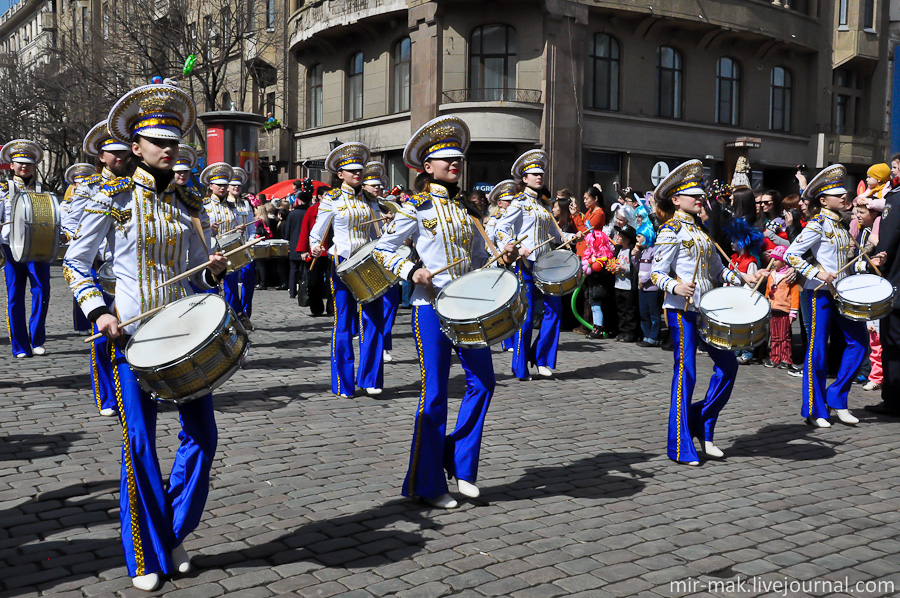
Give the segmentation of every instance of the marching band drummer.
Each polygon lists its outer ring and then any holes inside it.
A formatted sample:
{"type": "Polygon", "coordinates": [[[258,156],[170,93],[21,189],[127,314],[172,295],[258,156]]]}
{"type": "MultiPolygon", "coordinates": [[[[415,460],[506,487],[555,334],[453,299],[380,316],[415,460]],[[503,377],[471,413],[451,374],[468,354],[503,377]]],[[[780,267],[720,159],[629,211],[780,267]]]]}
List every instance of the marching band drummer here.
{"type": "Polygon", "coordinates": [[[375,257],[400,277],[414,283],[412,323],[422,379],[422,387],[416,415],[409,468],[402,489],[403,496],[420,498],[432,506],[450,509],[459,504],[448,492],[447,475],[457,478],[458,491],[467,497],[477,497],[480,492],[476,485],[478,464],[484,420],[495,386],[495,380],[490,349],[455,348],[466,375],[466,388],[453,433],[445,435],[448,405],[448,384],[452,343],[441,330],[439,319],[431,302],[436,293],[452,280],[486,263],[489,253],[470,218],[479,216],[467,204],[459,188],[462,163],[470,138],[467,124],[456,116],[442,116],[427,123],[411,138],[404,151],[404,160],[409,167],[422,171],[415,182],[417,194],[404,204],[375,248],[375,257]],[[423,265],[418,266],[396,254],[396,250],[411,237],[423,265]],[[435,277],[430,273],[457,261],[462,262],[435,277]]]}
{"type": "MultiPolygon", "coordinates": [[[[0,245],[5,253],[4,275],[6,280],[8,331],[13,355],[17,358],[22,358],[46,354],[44,346],[46,338],[45,324],[50,298],[50,264],[46,262],[17,262],[13,260],[9,245],[10,225],[0,228],[0,245]],[[25,311],[25,289],[26,279],[30,285],[32,297],[31,315],[26,326],[25,311]]],[[[41,183],[37,180],[36,165],[42,161],[43,151],[37,143],[26,139],[17,139],[7,143],[0,151],[0,163],[11,163],[13,177],[11,181],[0,181],[0,223],[10,221],[12,217],[12,202],[18,190],[42,191],[41,183]]]]}
{"type": "MultiPolygon", "coordinates": [[[[840,211],[851,208],[843,182],[847,170],[839,163],[824,169],[809,182],[801,197],[809,201],[810,221],[784,253],[787,263],[806,279],[802,300],[806,302],[810,313],[810,334],[803,372],[803,399],[801,414],[811,426],[823,428],[831,427],[829,411],[833,409],[841,422],[855,425],[859,420],[848,411],[848,395],[853,379],[866,354],[868,334],[865,322],[859,322],[840,317],[830,288],[817,288],[824,282],[831,285],[849,274],[840,271],[851,260],[855,245],[847,229],[842,225],[840,211]],[[832,325],[837,325],[844,337],[846,342],[836,380],[826,388],[827,364],[827,343],[832,325]],[[806,252],[812,253],[812,264],[803,257],[806,252]]],[[[881,253],[870,259],[876,265],[882,265],[887,254],[881,253]]],[[[862,269],[864,263],[860,261],[856,263],[862,269]]]]}
{"type": "Polygon", "coordinates": [[[668,457],[676,462],[689,465],[699,465],[699,459],[693,443],[693,437],[699,438],[701,450],[709,457],[720,458],[725,455],[713,442],[715,427],[719,413],[730,398],[738,368],[735,353],[706,345],[698,335],[696,309],[702,296],[713,288],[714,281],[737,285],[757,282],[759,274],[740,274],[724,267],[712,240],[705,231],[699,219],[705,192],[701,186],[702,164],[699,160],[692,160],[679,165],[654,190],[660,218],[667,221],[660,228],[656,243],[658,247],[651,273],[652,283],[667,292],[663,307],[667,310],[668,325],[673,334],[674,350],[674,367],[668,429],[668,457]],[[696,377],[696,352],[698,345],[703,347],[714,361],[715,369],[704,401],[691,403],[696,377]]]}
{"type": "Polygon", "coordinates": [[[176,184],[186,188],[191,188],[190,179],[192,173],[198,162],[198,153],[194,148],[187,144],[181,143],[178,147],[178,156],[172,169],[174,174],[173,180],[176,184]]]}
{"type": "MultiPolygon", "coordinates": [[[[228,201],[234,205],[236,218],[235,223],[241,225],[245,233],[245,240],[249,240],[251,236],[255,235],[255,213],[254,209],[247,200],[243,198],[241,192],[248,179],[248,173],[240,166],[232,168],[232,178],[228,186],[228,201]]],[[[242,267],[238,278],[240,285],[240,311],[236,310],[242,323],[248,331],[254,329],[251,321],[252,313],[252,303],[256,282],[256,266],[253,260],[242,267]]]]}
{"type": "MultiPolygon", "coordinates": [[[[496,246],[501,243],[497,236],[497,225],[505,214],[511,202],[518,193],[518,187],[515,181],[511,179],[507,179],[494,186],[488,197],[489,203],[498,207],[497,211],[489,217],[485,225],[485,230],[489,240],[496,246]]],[[[501,347],[503,351],[512,352],[514,349],[514,337],[510,337],[501,342],[501,347]]]]}
{"type": "MultiPolygon", "coordinates": [[[[390,353],[392,349],[392,330],[400,301],[400,284],[394,286],[384,294],[382,299],[384,308],[383,343],[383,362],[391,362],[393,359],[390,353]]],[[[379,161],[371,161],[366,164],[362,177],[363,190],[377,201],[382,200],[385,186],[385,165],[379,161]]],[[[377,228],[383,228],[392,215],[389,211],[383,216],[385,220],[383,225],[377,228]]]]}
{"type": "Polygon", "coordinates": [[[333,266],[331,274],[332,293],[334,300],[334,323],[331,348],[332,393],[345,398],[353,397],[356,386],[363,387],[368,395],[381,395],[383,386],[383,331],[384,311],[383,302],[375,300],[363,305],[359,332],[360,350],[359,365],[354,385],[353,323],[357,313],[357,303],[351,292],[338,277],[336,269],[339,264],[350,257],[355,251],[378,236],[377,223],[372,222],[381,212],[375,200],[367,196],[362,189],[362,174],[370,154],[369,150],[363,143],[349,142],[337,147],[327,157],[325,165],[341,182],[341,186],[327,193],[322,199],[310,236],[311,254],[315,259],[323,255],[322,240],[333,226],[333,266]]]}
{"type": "MultiPolygon", "coordinates": [[[[120,327],[117,315],[123,321],[192,293],[187,283],[161,287],[167,280],[207,260],[208,252],[199,221],[200,203],[172,182],[179,137],[193,126],[196,112],[189,95],[171,85],[146,85],[127,92],[111,109],[107,126],[115,139],[131,139],[133,152],[140,161],[131,177],[123,177],[104,182],[84,211],[78,236],[72,240],[63,264],[64,275],[87,316],[116,345],[113,375],[119,394],[119,414],[123,430],[120,511],[122,541],[128,573],[137,589],[154,590],[159,584],[159,575],[190,571],[190,560],[181,543],[200,521],[209,489],[209,476],[217,438],[211,395],[178,405],[181,424],[180,443],[168,481],[164,482],[155,447],[157,403],[140,387],[121,349],[138,325],[120,327]],[[108,243],[116,279],[115,315],[111,314],[90,275],[90,267],[104,239],[108,243]]],[[[191,283],[202,288],[213,287],[226,268],[226,258],[217,254],[209,267],[191,277],[191,283]]]]}
{"type": "MultiPolygon", "coordinates": [[[[74,205],[75,201],[75,191],[78,185],[88,180],[94,182],[100,179],[94,166],[88,163],[76,163],[67,168],[64,174],[64,181],[67,185],[61,209],[61,228],[69,241],[74,234],[80,214],[74,205]]],[[[86,335],[90,334],[91,326],[73,297],[73,324],[75,333],[86,335]]]]}
{"type": "Polygon", "coordinates": [[[533,268],[536,260],[552,249],[545,244],[534,250],[551,236],[561,244],[572,240],[579,241],[584,237],[584,233],[563,233],[556,224],[552,214],[542,197],[544,172],[548,168],[549,158],[544,150],[531,150],[518,157],[510,173],[525,186],[522,192],[512,200],[504,215],[496,225],[497,235],[502,244],[506,245],[518,237],[526,235],[519,253],[524,259],[516,263],[516,272],[520,281],[526,288],[529,306],[524,324],[515,335],[512,368],[513,375],[524,381],[530,380],[529,362],[537,366],[537,374],[546,377],[552,376],[556,364],[562,312],[562,297],[544,294],[544,314],[538,337],[532,346],[532,321],[534,306],[534,294],[533,268]]]}
{"type": "MultiPolygon", "coordinates": [[[[220,234],[235,228],[240,228],[234,204],[228,201],[228,186],[232,178],[232,167],[223,161],[207,165],[201,173],[199,178],[201,185],[207,189],[208,195],[203,201],[203,206],[210,223],[210,232],[212,237],[216,237],[220,234]]],[[[236,313],[240,313],[241,308],[238,284],[240,277],[240,271],[235,271],[227,274],[223,279],[224,293],[224,299],[236,313]]],[[[205,292],[218,293],[218,287],[205,292]]]]}

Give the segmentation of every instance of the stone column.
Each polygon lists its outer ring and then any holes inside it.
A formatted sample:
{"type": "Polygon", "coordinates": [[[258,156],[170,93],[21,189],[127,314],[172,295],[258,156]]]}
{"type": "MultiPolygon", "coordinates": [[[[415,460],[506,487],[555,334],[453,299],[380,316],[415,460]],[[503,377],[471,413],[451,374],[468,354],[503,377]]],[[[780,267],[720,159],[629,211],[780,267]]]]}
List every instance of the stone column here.
{"type": "Polygon", "coordinates": [[[430,120],[438,115],[438,108],[441,102],[443,61],[442,56],[442,39],[443,33],[440,20],[439,2],[431,1],[411,0],[408,15],[408,24],[410,32],[411,50],[411,88],[410,99],[411,121],[411,133],[430,120]]]}
{"type": "Polygon", "coordinates": [[[587,6],[564,0],[544,0],[543,9],[546,13],[544,47],[545,77],[543,93],[544,113],[541,135],[543,146],[550,158],[550,174],[545,183],[551,191],[561,187],[581,188],[584,178],[582,154],[585,55],[587,55],[586,32],[589,10],[587,6]]]}

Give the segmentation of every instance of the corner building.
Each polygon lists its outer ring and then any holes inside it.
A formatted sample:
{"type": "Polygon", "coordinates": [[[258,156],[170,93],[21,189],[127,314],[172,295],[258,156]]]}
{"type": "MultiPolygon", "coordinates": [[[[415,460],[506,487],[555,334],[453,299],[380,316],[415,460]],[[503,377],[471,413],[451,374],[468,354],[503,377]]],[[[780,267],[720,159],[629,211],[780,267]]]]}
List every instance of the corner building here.
{"type": "Polygon", "coordinates": [[[293,0],[288,24],[291,88],[287,117],[294,130],[295,173],[319,176],[320,162],[336,141],[362,140],[388,167],[391,184],[406,184],[412,177],[400,159],[403,146],[416,128],[439,114],[458,114],[469,123],[473,136],[464,185],[493,184],[507,177],[514,158],[528,148],[541,147],[551,155],[550,189],[568,187],[577,192],[593,182],[602,182],[609,201],[614,197],[612,181],[624,181],[642,191],[654,187],[653,167],[661,161],[670,167],[688,158],[702,158],[710,176],[729,177],[740,154],[749,158],[755,183],[788,188],[797,164],[819,168],[838,161],[847,164],[852,174],[862,175],[871,163],[884,160],[888,149],[885,108],[888,73],[888,2],[865,0],[669,0],[651,5],[635,0],[340,0],[304,2],[293,0]]]}

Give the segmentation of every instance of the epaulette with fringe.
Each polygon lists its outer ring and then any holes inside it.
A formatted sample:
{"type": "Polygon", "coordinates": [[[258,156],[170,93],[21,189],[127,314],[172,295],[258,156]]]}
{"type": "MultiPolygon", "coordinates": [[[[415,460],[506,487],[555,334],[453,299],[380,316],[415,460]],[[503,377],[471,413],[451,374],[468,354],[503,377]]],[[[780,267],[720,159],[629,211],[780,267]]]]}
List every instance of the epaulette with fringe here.
{"type": "Polygon", "coordinates": [[[679,232],[682,224],[677,218],[672,218],[669,220],[660,227],[659,231],[660,235],[664,230],[670,230],[675,233],[679,232]]]}
{"type": "Polygon", "coordinates": [[[0,192],[6,193],[8,191],[9,187],[9,183],[6,181],[0,181],[0,192]]]}
{"type": "Polygon", "coordinates": [[[408,202],[414,206],[418,209],[424,205],[432,199],[431,193],[426,191],[426,192],[419,193],[409,198],[408,202]]]}
{"type": "Polygon", "coordinates": [[[203,200],[199,193],[192,189],[187,189],[179,185],[175,187],[176,194],[181,202],[189,209],[195,211],[199,211],[203,206],[203,200]]]}
{"type": "Polygon", "coordinates": [[[826,216],[820,212],[820,213],[815,216],[808,221],[808,223],[812,223],[814,222],[820,224],[824,223],[825,219],[826,221],[826,216]]]}
{"type": "Polygon", "coordinates": [[[100,186],[100,191],[109,197],[112,197],[123,192],[132,190],[134,187],[134,181],[129,177],[117,177],[106,182],[100,186]]]}
{"type": "Polygon", "coordinates": [[[88,185],[92,185],[98,183],[102,180],[102,176],[99,174],[93,174],[95,175],[90,175],[83,178],[79,182],[79,184],[88,185]]]}
{"type": "Polygon", "coordinates": [[[324,199],[332,200],[338,197],[340,197],[341,193],[341,188],[333,188],[325,193],[324,199]]]}

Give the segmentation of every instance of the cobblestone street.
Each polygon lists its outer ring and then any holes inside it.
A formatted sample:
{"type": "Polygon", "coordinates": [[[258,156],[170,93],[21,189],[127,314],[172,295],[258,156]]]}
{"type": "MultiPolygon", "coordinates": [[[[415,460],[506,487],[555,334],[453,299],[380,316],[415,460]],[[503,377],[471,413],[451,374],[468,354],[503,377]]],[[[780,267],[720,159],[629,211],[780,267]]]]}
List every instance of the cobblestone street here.
{"type": "MultiPolygon", "coordinates": [[[[693,468],[676,465],[665,456],[672,353],[562,333],[557,379],[519,382],[509,375],[509,355],[494,349],[498,386],[487,418],[478,484],[483,495],[447,512],[401,497],[420,383],[407,310],[401,310],[394,331],[394,362],[385,365],[385,393],[378,397],[337,398],[329,392],[330,319],[311,317],[282,291],[256,291],[253,344],[246,366],[215,394],[219,441],[208,504],[200,527],[184,543],[196,566],[190,574],[169,579],[155,595],[172,597],[367,596],[416,597],[690,596],[823,595],[892,596],[900,593],[900,423],[861,410],[879,397],[853,386],[849,407],[862,421],[855,427],[810,428],[799,417],[801,379],[758,365],[741,367],[734,395],[719,419],[716,441],[727,457],[693,468]],[[818,582],[783,592],[769,583],[818,582]]],[[[100,417],[91,399],[88,346],[71,333],[71,295],[55,265],[46,356],[15,361],[4,339],[0,359],[0,597],[145,596],[128,579],[117,531],[121,428],[116,419],[100,417]]],[[[172,465],[179,427],[176,409],[162,405],[157,428],[163,471],[172,465]]],[[[455,358],[451,376],[451,427],[465,381],[455,358]]],[[[704,392],[712,362],[699,355],[696,398],[704,392]]]]}

